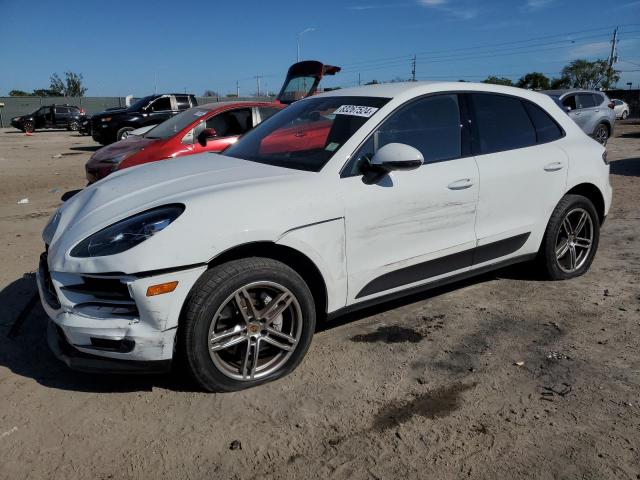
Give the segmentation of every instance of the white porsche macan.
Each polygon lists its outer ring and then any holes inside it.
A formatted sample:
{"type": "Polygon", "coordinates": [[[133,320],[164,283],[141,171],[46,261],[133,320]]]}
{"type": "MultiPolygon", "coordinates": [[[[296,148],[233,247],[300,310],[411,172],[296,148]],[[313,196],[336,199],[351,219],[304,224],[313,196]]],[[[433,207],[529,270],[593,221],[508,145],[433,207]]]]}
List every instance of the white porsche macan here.
{"type": "Polygon", "coordinates": [[[598,248],[599,230],[608,212],[612,195],[605,149],[587,136],[548,96],[520,89],[483,84],[439,82],[386,84],[334,91],[298,101],[256,127],[222,155],[206,153],[134,167],[112,175],[65,201],[42,233],[47,248],[41,259],[37,280],[43,305],[50,318],[48,340],[54,353],[72,367],[83,370],[128,371],[165,370],[178,355],[202,387],[213,391],[233,391],[270,381],[289,373],[300,363],[310,344],[316,320],[517,262],[535,260],[549,279],[569,279],[587,271],[598,248]]]}

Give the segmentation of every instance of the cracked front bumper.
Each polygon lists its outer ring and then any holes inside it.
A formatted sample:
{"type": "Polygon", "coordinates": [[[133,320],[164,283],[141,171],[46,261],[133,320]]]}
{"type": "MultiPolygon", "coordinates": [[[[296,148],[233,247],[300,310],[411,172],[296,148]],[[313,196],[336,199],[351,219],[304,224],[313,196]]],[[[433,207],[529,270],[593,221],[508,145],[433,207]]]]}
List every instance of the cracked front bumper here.
{"type": "Polygon", "coordinates": [[[87,275],[48,271],[47,258],[43,255],[37,275],[38,287],[43,308],[51,320],[48,334],[50,349],[71,368],[82,370],[123,371],[163,370],[170,363],[173,355],[178,323],[183,304],[194,283],[205,270],[205,266],[151,275],[87,275]],[[175,281],[179,283],[172,293],[148,297],[146,293],[149,286],[175,281]]]}

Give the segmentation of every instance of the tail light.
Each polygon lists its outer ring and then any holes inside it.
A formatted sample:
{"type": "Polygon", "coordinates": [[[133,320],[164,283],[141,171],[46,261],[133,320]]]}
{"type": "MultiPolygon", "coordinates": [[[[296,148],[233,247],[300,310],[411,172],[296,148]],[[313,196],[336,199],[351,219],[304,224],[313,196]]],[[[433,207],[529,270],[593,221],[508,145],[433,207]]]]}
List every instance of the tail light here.
{"type": "Polygon", "coordinates": [[[603,162],[607,165],[609,165],[608,155],[606,149],[602,154],[602,158],[603,162]]]}
{"type": "Polygon", "coordinates": [[[611,101],[608,105],[608,106],[610,109],[614,109],[615,108],[615,104],[612,102],[611,101]]]}
{"type": "Polygon", "coordinates": [[[81,115],[85,115],[86,111],[85,113],[85,110],[82,108],[81,107],[79,112],[81,115]]]}

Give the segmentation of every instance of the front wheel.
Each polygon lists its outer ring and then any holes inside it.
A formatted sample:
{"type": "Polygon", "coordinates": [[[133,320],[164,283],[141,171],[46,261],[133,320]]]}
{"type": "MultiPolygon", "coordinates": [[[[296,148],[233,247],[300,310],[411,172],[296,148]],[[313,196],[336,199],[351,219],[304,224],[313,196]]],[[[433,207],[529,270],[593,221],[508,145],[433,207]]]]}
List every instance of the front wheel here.
{"type": "Polygon", "coordinates": [[[23,124],[23,131],[26,133],[33,133],[35,130],[35,126],[33,122],[29,121],[28,121],[23,124]]]}
{"type": "Polygon", "coordinates": [[[79,129],[79,123],[75,121],[71,121],[68,126],[68,130],[73,131],[78,131],[79,129]]]}
{"type": "Polygon", "coordinates": [[[316,317],[313,297],[306,283],[296,272],[286,265],[276,260],[255,257],[232,261],[213,268],[203,274],[189,296],[181,323],[179,348],[193,377],[205,389],[211,391],[237,391],[277,379],[293,371],[302,360],[310,344],[314,332],[316,317]]]}
{"type": "Polygon", "coordinates": [[[606,146],[609,136],[609,131],[606,125],[602,123],[597,126],[595,131],[594,134],[594,139],[603,145],[606,146]]]}
{"type": "Polygon", "coordinates": [[[117,133],[117,140],[119,141],[128,137],[130,133],[130,132],[134,130],[134,128],[128,127],[124,127],[120,129],[119,129],[117,133]]]}
{"type": "Polygon", "coordinates": [[[538,257],[539,262],[543,270],[551,280],[561,280],[573,278],[584,274],[589,268],[595,256],[599,242],[599,219],[593,203],[585,197],[578,195],[566,195],[555,208],[547,226],[538,257]]]}

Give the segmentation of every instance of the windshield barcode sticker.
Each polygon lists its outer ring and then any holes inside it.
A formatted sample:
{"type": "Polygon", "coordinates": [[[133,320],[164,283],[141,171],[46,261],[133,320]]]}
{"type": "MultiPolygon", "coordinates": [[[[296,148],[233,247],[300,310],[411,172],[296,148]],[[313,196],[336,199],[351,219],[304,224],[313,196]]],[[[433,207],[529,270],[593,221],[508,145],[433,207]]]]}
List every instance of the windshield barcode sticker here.
{"type": "Polygon", "coordinates": [[[202,116],[206,114],[206,111],[199,111],[199,110],[194,112],[194,115],[198,117],[202,116]]]}
{"type": "Polygon", "coordinates": [[[370,117],[379,109],[375,107],[352,105],[341,105],[333,114],[339,114],[356,116],[365,117],[370,117]]]}

